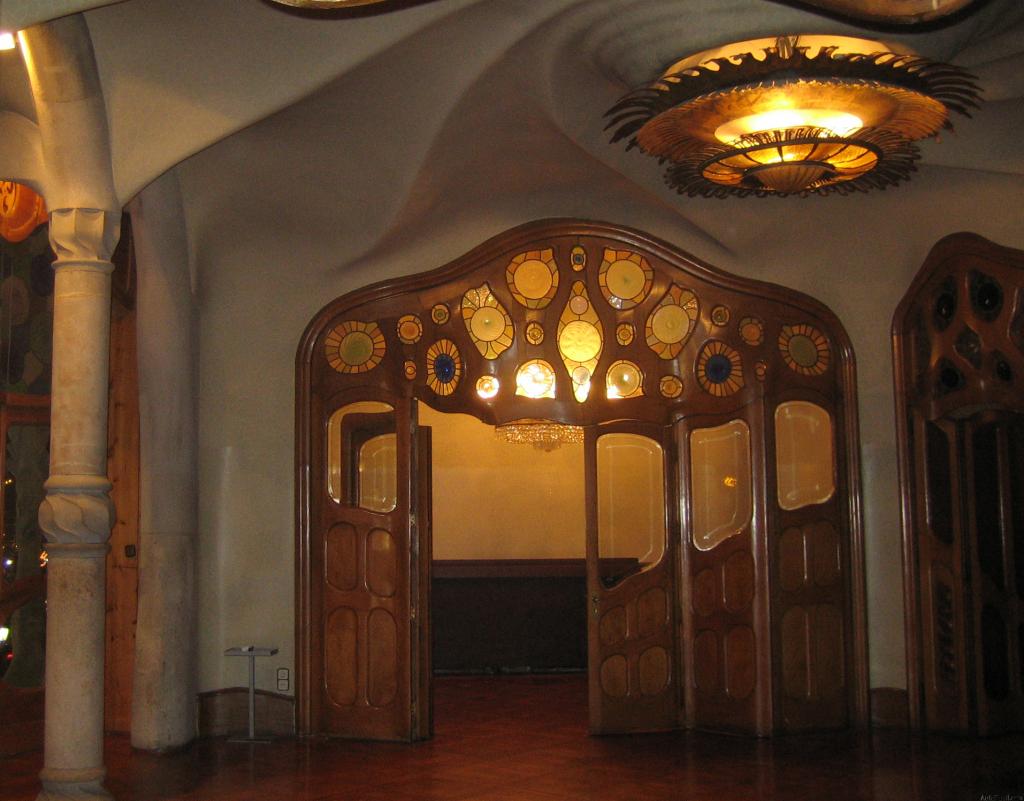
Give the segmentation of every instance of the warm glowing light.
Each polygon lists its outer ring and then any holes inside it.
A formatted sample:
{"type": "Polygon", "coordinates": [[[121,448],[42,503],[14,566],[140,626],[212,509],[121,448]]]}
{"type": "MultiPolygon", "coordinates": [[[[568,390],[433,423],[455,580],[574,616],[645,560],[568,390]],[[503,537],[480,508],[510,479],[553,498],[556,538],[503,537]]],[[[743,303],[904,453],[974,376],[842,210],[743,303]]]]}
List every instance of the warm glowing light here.
{"type": "Polygon", "coordinates": [[[14,560],[10,558],[8,558],[4,560],[4,564],[6,567],[10,567],[14,565],[14,560]]]}
{"type": "Polygon", "coordinates": [[[723,479],[723,484],[727,487],[732,488],[736,488],[738,485],[738,481],[736,477],[730,476],[725,476],[723,479]]]}
{"type": "Polygon", "coordinates": [[[478,379],[476,386],[476,390],[479,397],[486,400],[493,398],[497,395],[500,387],[500,383],[496,376],[486,375],[478,379]]]}
{"type": "Polygon", "coordinates": [[[40,552],[39,560],[41,568],[45,568],[48,563],[48,552],[44,550],[40,552]]]}
{"type": "Polygon", "coordinates": [[[10,632],[9,628],[5,627],[0,627],[0,642],[4,642],[9,638],[10,632]]]}
{"type": "Polygon", "coordinates": [[[720,125],[715,131],[715,137],[721,142],[730,143],[748,134],[770,131],[803,128],[821,129],[825,135],[843,137],[865,126],[861,118],[853,114],[836,110],[824,109],[804,109],[782,108],[743,116],[720,125]]]}
{"type": "Polygon", "coordinates": [[[532,360],[522,365],[517,373],[516,382],[517,386],[516,394],[530,398],[555,398],[555,375],[551,366],[543,360],[532,360]]]}
{"type": "Polygon", "coordinates": [[[16,46],[16,41],[14,35],[9,32],[0,32],[0,50],[13,50],[16,46]]]}
{"type": "Polygon", "coordinates": [[[5,478],[3,482],[4,487],[5,486],[9,486],[13,484],[15,479],[11,478],[5,478]]]}
{"type": "Polygon", "coordinates": [[[497,436],[509,444],[530,444],[542,450],[549,451],[563,444],[582,444],[584,437],[583,429],[577,426],[562,424],[547,420],[525,419],[497,426],[495,430],[497,436]]]}

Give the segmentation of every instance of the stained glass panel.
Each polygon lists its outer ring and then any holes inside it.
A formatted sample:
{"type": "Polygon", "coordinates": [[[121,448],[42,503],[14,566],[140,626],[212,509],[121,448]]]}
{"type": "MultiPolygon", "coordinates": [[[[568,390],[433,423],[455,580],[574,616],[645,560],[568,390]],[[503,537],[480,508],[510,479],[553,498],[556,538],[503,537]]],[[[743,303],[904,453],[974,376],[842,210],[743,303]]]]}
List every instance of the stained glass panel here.
{"type": "Polygon", "coordinates": [[[377,366],[385,356],[386,346],[384,336],[376,322],[365,322],[350,320],[343,322],[330,331],[325,339],[325,349],[328,362],[338,372],[348,374],[368,372],[377,366]]]}
{"type": "Polygon", "coordinates": [[[427,365],[426,376],[427,386],[439,396],[447,396],[453,393],[459,382],[462,372],[462,361],[457,347],[454,342],[448,339],[441,339],[434,343],[428,348],[426,356],[427,365]]]}
{"type": "Polygon", "coordinates": [[[516,395],[531,398],[555,398],[556,379],[554,371],[550,364],[544,360],[536,359],[527,362],[520,366],[516,378],[516,395]]]}
{"type": "Polygon", "coordinates": [[[589,394],[592,376],[600,358],[603,347],[603,333],[599,317],[593,308],[583,281],[573,283],[569,299],[559,321],[558,330],[558,348],[564,364],[572,380],[574,396],[578,402],[584,402],[589,394]]]}
{"type": "Polygon", "coordinates": [[[671,359],[676,357],[694,329],[698,317],[699,307],[697,297],[692,291],[673,284],[659,302],[647,319],[645,333],[648,346],[662,359],[671,359]]]}
{"type": "Polygon", "coordinates": [[[554,297],[558,287],[559,275],[552,248],[521,253],[512,259],[506,270],[506,280],[510,291],[517,302],[527,308],[538,309],[546,307],[554,297]]]}
{"type": "Polygon", "coordinates": [[[495,359],[513,343],[513,323],[508,313],[492,292],[488,284],[485,283],[479,287],[464,292],[461,307],[462,316],[471,340],[485,359],[495,359]]]}
{"type": "Polygon", "coordinates": [[[624,250],[620,252],[606,247],[599,271],[599,283],[603,295],[612,307],[621,310],[633,308],[645,299],[649,293],[653,284],[654,272],[650,265],[644,257],[637,253],[624,250]]]}
{"type": "Polygon", "coordinates": [[[611,399],[623,399],[643,396],[643,373],[635,363],[627,360],[618,360],[609,366],[606,376],[606,396],[611,399]]]}
{"type": "Polygon", "coordinates": [[[781,329],[778,342],[779,349],[787,366],[794,371],[804,375],[820,375],[827,369],[830,361],[830,351],[827,338],[820,331],[808,324],[802,323],[795,325],[784,325],[781,329]]]}
{"type": "Polygon", "coordinates": [[[741,357],[734,349],[722,342],[710,339],[701,349],[697,360],[695,373],[699,384],[706,392],[716,397],[725,397],[733,394],[744,386],[741,357]]]}

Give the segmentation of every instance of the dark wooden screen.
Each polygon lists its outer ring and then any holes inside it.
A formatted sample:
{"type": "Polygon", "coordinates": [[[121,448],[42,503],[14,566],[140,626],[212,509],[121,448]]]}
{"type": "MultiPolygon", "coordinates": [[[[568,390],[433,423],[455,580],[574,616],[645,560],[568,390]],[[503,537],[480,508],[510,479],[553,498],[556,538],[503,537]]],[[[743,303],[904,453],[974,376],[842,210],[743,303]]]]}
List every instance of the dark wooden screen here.
{"type": "MultiPolygon", "coordinates": [[[[611,422],[669,430],[665,476],[672,476],[669,542],[662,565],[670,611],[665,623],[676,629],[668,658],[671,692],[657,692],[660,706],[645,725],[655,729],[681,718],[687,725],[762,733],[785,729],[833,727],[866,721],[867,687],[854,366],[848,338],[831,311],[810,298],[774,285],[727,275],[638,232],[603,224],[558,219],[526,225],[501,235],[441,269],[352,292],[326,306],[307,327],[297,358],[297,424],[299,731],[318,731],[309,696],[319,655],[308,632],[315,624],[308,598],[317,581],[311,551],[318,535],[322,461],[316,461],[329,411],[323,400],[344,391],[348,397],[386,397],[427,403],[438,411],[467,413],[496,426],[527,420],[553,421],[597,431],[611,422]],[[751,431],[752,516],[742,533],[713,549],[696,553],[688,530],[694,513],[686,438],[699,421],[725,421],[741,417],[751,431]],[[819,406],[831,421],[834,493],[829,499],[786,512],[776,506],[773,416],[780,402],[802,398],[819,406]],[[521,369],[539,359],[550,365],[554,386],[536,398],[516,393],[521,369]],[[830,547],[836,555],[835,569],[795,568],[780,555],[780,543],[796,539],[818,565],[830,547]],[[808,582],[774,590],[781,571],[810,570],[808,582]],[[715,662],[715,685],[695,685],[695,674],[715,662]],[[705,632],[701,665],[695,665],[694,641],[705,632]],[[694,607],[698,588],[715,609],[694,607]],[[808,657],[801,664],[794,648],[799,641],[808,657]]],[[[598,608],[614,594],[598,592],[598,608]]],[[[635,719],[621,728],[642,728],[635,719]]]]}
{"type": "Polygon", "coordinates": [[[912,724],[934,730],[989,734],[1024,729],[1024,483],[1024,390],[1024,252],[998,246],[976,235],[964,233],[945,238],[934,247],[895,313],[893,330],[904,544],[908,678],[912,724]]]}

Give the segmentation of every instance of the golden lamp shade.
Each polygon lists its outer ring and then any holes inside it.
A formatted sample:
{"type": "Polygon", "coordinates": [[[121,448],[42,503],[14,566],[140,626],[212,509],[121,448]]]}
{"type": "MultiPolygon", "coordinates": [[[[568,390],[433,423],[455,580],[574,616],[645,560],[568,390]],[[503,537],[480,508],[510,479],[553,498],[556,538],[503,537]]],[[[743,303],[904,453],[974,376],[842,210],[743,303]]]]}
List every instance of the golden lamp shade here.
{"type": "Polygon", "coordinates": [[[899,183],[910,175],[920,154],[913,142],[951,128],[950,111],[966,115],[978,104],[978,89],[967,72],[904,52],[895,52],[881,43],[847,37],[806,36],[741,42],[681,59],[653,83],[628,94],[607,113],[614,141],[624,140],[667,165],[666,182],[680,193],[703,196],[820,194],[857,191],[899,183]]]}

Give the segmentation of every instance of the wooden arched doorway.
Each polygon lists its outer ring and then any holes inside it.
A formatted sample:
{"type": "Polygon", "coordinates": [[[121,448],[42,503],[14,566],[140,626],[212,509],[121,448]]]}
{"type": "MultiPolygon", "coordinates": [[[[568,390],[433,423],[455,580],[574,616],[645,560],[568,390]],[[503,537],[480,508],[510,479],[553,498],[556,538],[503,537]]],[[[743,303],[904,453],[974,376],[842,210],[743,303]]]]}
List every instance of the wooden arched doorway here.
{"type": "Polygon", "coordinates": [[[1019,384],[1024,376],[1024,252],[999,246],[973,233],[951,234],[935,245],[897,309],[893,321],[898,438],[900,457],[909,705],[912,726],[931,730],[988,735],[1024,728],[1024,395],[1019,384]]]}
{"type": "Polygon", "coordinates": [[[584,438],[591,730],[598,733],[686,726],[760,734],[861,725],[866,721],[867,685],[854,367],[848,338],[833,314],[818,302],[787,289],[723,274],[641,233],[605,224],[554,219],[513,229],[436,271],[364,288],[330,303],[309,323],[297,357],[297,691],[299,732],[408,741],[429,736],[429,434],[417,424],[419,402],[443,412],[461,412],[529,438],[545,427],[574,427],[584,438]],[[660,551],[626,575],[610,575],[602,566],[603,451],[618,436],[638,437],[664,487],[660,551]],[[393,466],[375,478],[380,461],[393,466]]]}

